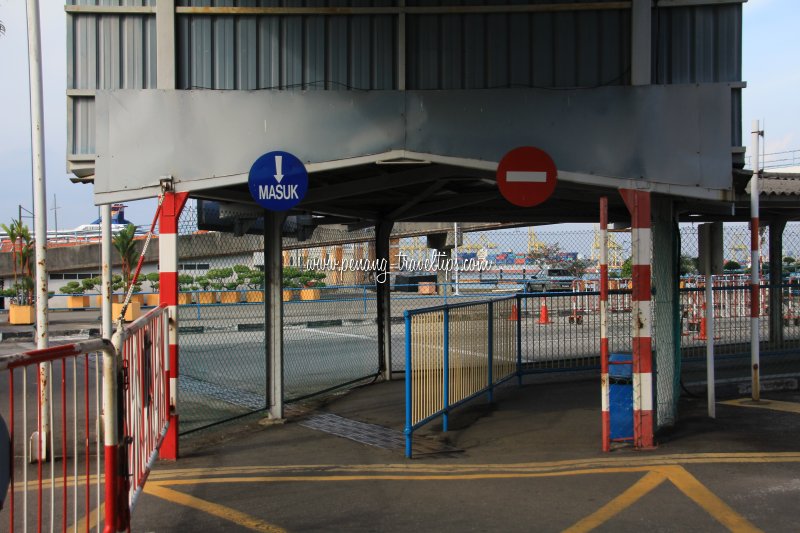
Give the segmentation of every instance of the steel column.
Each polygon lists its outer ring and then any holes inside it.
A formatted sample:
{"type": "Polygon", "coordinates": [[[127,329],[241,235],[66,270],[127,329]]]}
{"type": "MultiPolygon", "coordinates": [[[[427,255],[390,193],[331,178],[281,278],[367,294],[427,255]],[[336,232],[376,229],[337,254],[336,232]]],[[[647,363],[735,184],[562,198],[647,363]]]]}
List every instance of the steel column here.
{"type": "Polygon", "coordinates": [[[770,264],[769,279],[770,290],[768,299],[769,307],[769,338],[771,349],[783,348],[784,334],[784,323],[783,306],[784,300],[783,287],[783,234],[786,224],[786,220],[770,220],[769,224],[769,260],[770,264]]]}
{"type": "Polygon", "coordinates": [[[282,268],[282,228],[286,213],[264,210],[264,260],[266,291],[265,298],[265,333],[266,365],[268,385],[268,402],[270,418],[274,420],[284,419],[283,390],[284,392],[283,335],[282,268]]]}
{"type": "Polygon", "coordinates": [[[653,391],[652,368],[651,309],[651,266],[652,260],[651,237],[651,211],[649,191],[629,189],[619,189],[631,216],[632,266],[632,313],[634,432],[634,447],[639,448],[652,448],[654,444],[653,391]]]}
{"type": "Polygon", "coordinates": [[[391,380],[392,367],[391,348],[391,317],[390,294],[390,236],[393,225],[393,221],[379,221],[375,228],[376,244],[376,259],[378,263],[386,266],[385,272],[375,271],[377,315],[379,360],[379,371],[387,381],[391,380]]]}

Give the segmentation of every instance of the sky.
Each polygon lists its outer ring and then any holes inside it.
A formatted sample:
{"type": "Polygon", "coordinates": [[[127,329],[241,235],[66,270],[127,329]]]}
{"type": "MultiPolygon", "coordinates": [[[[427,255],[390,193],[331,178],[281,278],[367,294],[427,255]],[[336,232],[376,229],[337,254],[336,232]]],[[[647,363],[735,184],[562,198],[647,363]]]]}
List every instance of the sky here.
{"type": "MultiPolygon", "coordinates": [[[[749,84],[743,95],[743,139],[746,146],[750,141],[750,125],[753,119],[760,119],[765,132],[766,153],[800,149],[800,100],[797,96],[800,76],[797,60],[800,55],[800,3],[796,0],[751,0],[744,5],[743,42],[743,79],[749,84]]],[[[0,0],[0,18],[6,27],[6,34],[0,37],[0,193],[0,222],[6,223],[17,216],[19,204],[32,211],[30,127],[25,2],[21,0],[0,0]]],[[[49,230],[54,228],[57,213],[59,229],[72,228],[96,219],[98,211],[93,203],[91,186],[71,183],[66,168],[66,21],[62,0],[40,0],[44,75],[46,184],[49,230]],[[54,213],[54,194],[60,208],[54,213]]],[[[139,225],[148,225],[152,219],[155,205],[153,201],[130,202],[125,217],[139,225]]]]}

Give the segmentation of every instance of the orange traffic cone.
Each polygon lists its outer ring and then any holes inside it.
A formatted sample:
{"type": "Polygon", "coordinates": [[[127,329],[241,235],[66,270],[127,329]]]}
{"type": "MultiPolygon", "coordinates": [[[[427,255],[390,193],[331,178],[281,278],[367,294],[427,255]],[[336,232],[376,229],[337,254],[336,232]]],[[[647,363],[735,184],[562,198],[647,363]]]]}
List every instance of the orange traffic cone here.
{"type": "Polygon", "coordinates": [[[511,314],[509,318],[510,321],[518,321],[519,319],[518,311],[517,306],[516,304],[513,304],[511,314]]]}
{"type": "Polygon", "coordinates": [[[706,329],[707,329],[705,316],[701,317],[700,322],[699,334],[695,336],[695,340],[707,340],[707,334],[706,329]]]}
{"type": "Polygon", "coordinates": [[[541,325],[546,325],[552,323],[549,319],[548,313],[548,309],[546,303],[546,299],[542,299],[542,303],[540,307],[540,310],[538,324],[541,325]]]}
{"type": "MultiPolygon", "coordinates": [[[[707,322],[705,316],[702,316],[700,320],[700,328],[699,335],[695,336],[695,340],[703,340],[703,341],[707,340],[707,322]]],[[[720,336],[718,334],[714,336],[714,340],[719,340],[720,336]]]]}

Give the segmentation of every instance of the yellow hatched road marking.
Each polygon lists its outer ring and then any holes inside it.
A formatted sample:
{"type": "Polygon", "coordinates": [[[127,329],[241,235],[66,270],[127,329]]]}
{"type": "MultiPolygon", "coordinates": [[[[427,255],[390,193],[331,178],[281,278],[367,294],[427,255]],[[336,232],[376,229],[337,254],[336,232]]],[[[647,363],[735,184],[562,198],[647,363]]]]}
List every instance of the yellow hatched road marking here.
{"type": "MultiPolygon", "coordinates": [[[[527,479],[585,475],[645,472],[645,476],[619,496],[594,513],[580,521],[567,531],[576,532],[589,531],[606,522],[633,504],[667,479],[683,493],[731,531],[740,532],[759,532],[760,530],[722,501],[681,466],[666,465],[587,469],[550,472],[504,472],[473,474],[405,474],[349,475],[261,476],[178,479],[163,481],[146,486],[145,491],[168,491],[167,486],[182,486],[203,484],[321,482],[396,481],[456,481],[494,479],[527,479]]],[[[238,523],[245,518],[257,520],[240,512],[241,518],[234,518],[219,513],[239,513],[228,508],[200,500],[176,491],[154,495],[205,511],[238,523]],[[216,512],[207,511],[215,506],[221,509],[216,512]],[[184,498],[173,496],[182,494],[184,498]]]]}
{"type": "Polygon", "coordinates": [[[666,472],[671,482],[685,494],[731,531],[738,532],[757,532],[761,531],[746,519],[735,511],[714,494],[687,471],[681,467],[666,467],[661,470],[666,472]]]}
{"type": "Polygon", "coordinates": [[[229,521],[252,530],[265,533],[285,533],[284,529],[234,509],[167,488],[157,483],[147,483],[144,488],[144,492],[171,502],[186,506],[229,521]]]}
{"type": "Polygon", "coordinates": [[[739,399],[720,402],[721,404],[742,407],[748,407],[800,414],[800,403],[771,400],[762,400],[758,402],[754,402],[748,398],[739,399]]]}
{"type": "Polygon", "coordinates": [[[632,486],[595,512],[580,521],[571,527],[565,530],[565,533],[581,533],[590,531],[598,527],[622,511],[629,507],[645,495],[664,482],[668,478],[659,472],[651,471],[639,480],[632,486]]]}

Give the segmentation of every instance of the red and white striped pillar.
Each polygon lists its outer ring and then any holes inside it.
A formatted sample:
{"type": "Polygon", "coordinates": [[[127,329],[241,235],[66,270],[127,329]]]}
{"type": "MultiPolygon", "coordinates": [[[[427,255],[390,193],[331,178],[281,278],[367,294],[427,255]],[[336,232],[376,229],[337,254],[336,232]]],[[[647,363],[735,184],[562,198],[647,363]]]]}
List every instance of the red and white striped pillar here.
{"type": "Polygon", "coordinates": [[[653,391],[652,368],[651,309],[651,264],[652,260],[651,237],[651,211],[649,191],[629,189],[619,189],[622,197],[631,215],[632,267],[632,317],[633,373],[634,445],[637,448],[651,448],[654,444],[653,391]]]}
{"type": "Polygon", "coordinates": [[[607,323],[608,303],[608,253],[607,242],[608,206],[607,197],[600,197],[600,298],[599,302],[600,326],[601,387],[602,421],[602,450],[606,452],[610,451],[610,413],[609,408],[610,400],[609,366],[609,344],[607,323]]]}
{"type": "Polygon", "coordinates": [[[178,380],[179,370],[177,306],[178,302],[178,257],[177,240],[179,216],[188,198],[188,193],[164,192],[159,227],[159,290],[160,304],[169,307],[169,362],[165,371],[167,379],[166,392],[170,412],[168,431],[160,450],[160,459],[177,460],[179,450],[178,441],[179,427],[178,404],[178,380]]]}

